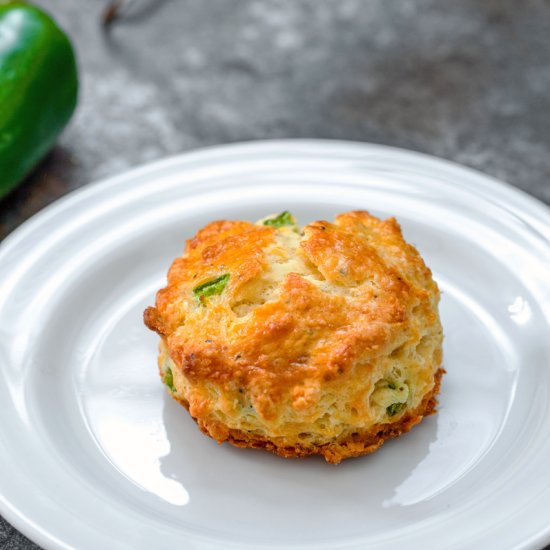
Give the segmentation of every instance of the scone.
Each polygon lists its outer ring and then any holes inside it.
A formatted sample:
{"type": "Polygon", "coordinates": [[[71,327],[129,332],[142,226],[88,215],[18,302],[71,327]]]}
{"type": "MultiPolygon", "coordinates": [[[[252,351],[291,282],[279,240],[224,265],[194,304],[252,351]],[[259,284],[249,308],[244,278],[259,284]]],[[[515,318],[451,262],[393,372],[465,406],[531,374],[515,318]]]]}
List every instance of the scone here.
{"type": "Polygon", "coordinates": [[[240,447],[264,448],[286,458],[320,454],[330,463],[373,452],[386,440],[398,436],[434,412],[442,374],[442,330],[438,314],[439,291],[430,271],[414,247],[406,243],[395,218],[381,220],[362,210],[338,215],[333,223],[318,220],[300,229],[288,211],[253,224],[245,221],[215,221],[206,226],[187,242],[183,256],[176,258],[168,272],[168,285],[157,293],[156,306],[145,309],[144,323],[161,336],[159,363],[161,377],[173,397],[186,407],[202,431],[221,443],[226,441],[240,447]]]}

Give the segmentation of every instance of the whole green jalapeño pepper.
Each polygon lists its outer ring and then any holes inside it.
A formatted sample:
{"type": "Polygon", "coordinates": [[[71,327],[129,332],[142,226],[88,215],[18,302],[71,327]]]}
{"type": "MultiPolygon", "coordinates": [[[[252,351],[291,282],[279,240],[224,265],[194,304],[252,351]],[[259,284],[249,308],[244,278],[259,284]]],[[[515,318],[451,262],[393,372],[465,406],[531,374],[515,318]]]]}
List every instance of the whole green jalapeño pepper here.
{"type": "Polygon", "coordinates": [[[18,1],[4,2],[0,1],[0,198],[14,188],[47,153],[71,117],[76,106],[78,90],[77,66],[73,49],[68,38],[51,17],[35,6],[18,1]]]}

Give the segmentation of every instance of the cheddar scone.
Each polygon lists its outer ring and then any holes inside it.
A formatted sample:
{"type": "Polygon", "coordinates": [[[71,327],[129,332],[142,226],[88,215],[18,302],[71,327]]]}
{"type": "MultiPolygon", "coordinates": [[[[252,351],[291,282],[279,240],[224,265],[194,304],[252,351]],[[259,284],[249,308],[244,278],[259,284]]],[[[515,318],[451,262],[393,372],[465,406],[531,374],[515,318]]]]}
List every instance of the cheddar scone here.
{"type": "Polygon", "coordinates": [[[159,372],[171,395],[188,409],[202,431],[216,440],[242,447],[262,448],[288,458],[319,454],[331,463],[372,452],[388,439],[398,436],[434,412],[442,374],[442,330],[438,313],[439,290],[418,251],[405,241],[395,218],[381,220],[364,211],[354,211],[338,215],[334,222],[316,221],[300,229],[292,215],[287,212],[252,223],[245,221],[216,221],[208,224],[186,243],[185,253],[170,266],[167,286],[157,292],[156,305],[145,310],[144,323],[161,336],[159,372]]]}

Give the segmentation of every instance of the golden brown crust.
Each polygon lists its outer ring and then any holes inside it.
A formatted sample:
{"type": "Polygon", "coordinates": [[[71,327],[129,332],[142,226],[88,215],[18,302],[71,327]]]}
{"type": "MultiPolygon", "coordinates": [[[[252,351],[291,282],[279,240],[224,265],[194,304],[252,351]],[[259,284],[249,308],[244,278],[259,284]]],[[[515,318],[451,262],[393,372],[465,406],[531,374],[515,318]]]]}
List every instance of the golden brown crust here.
{"type": "MultiPolygon", "coordinates": [[[[303,458],[313,455],[322,455],[328,463],[337,464],[345,459],[370,454],[379,448],[384,442],[407,432],[414,426],[422,421],[424,417],[435,414],[441,379],[446,370],[439,368],[435,376],[435,384],[433,388],[423,399],[420,405],[414,410],[409,412],[396,422],[376,425],[367,430],[359,430],[337,441],[318,446],[313,445],[297,444],[293,446],[279,446],[276,441],[263,436],[236,429],[229,429],[219,423],[209,424],[199,419],[194,418],[202,432],[221,443],[226,442],[238,447],[247,448],[264,449],[285,458],[303,458]]],[[[183,405],[188,409],[188,403],[184,401],[183,405]]]]}
{"type": "MultiPolygon", "coordinates": [[[[404,241],[399,224],[392,218],[383,221],[362,210],[338,215],[334,222],[318,221],[305,226],[300,236],[292,227],[276,228],[239,221],[219,221],[208,224],[187,242],[184,255],[174,261],[168,273],[168,285],[157,293],[156,305],[145,310],[144,323],[163,338],[162,370],[169,362],[173,374],[177,400],[188,402],[190,412],[204,430],[216,439],[257,442],[253,446],[271,446],[279,455],[286,449],[324,448],[327,461],[331,445],[360,449],[360,442],[340,440],[347,432],[363,434],[364,448],[373,446],[373,426],[391,425],[388,435],[409,426],[424,397],[434,391],[434,377],[441,364],[441,328],[437,311],[439,291],[417,250],[404,241]],[[391,376],[406,380],[411,393],[406,402],[408,412],[388,420],[384,400],[373,395],[391,376]],[[224,275],[230,276],[222,293],[198,303],[193,288],[224,275]],[[300,444],[299,434],[307,431],[309,440],[300,444]]],[[[375,441],[389,437],[385,432],[375,441]]]]}
{"type": "MultiPolygon", "coordinates": [[[[421,289],[413,287],[394,269],[382,263],[374,249],[338,226],[349,227],[349,218],[363,220],[371,218],[365,213],[353,212],[338,217],[336,224],[316,222],[304,228],[305,237],[299,244],[305,255],[327,281],[339,283],[343,289],[357,286],[367,276],[372,277],[380,291],[377,295],[372,285],[353,296],[352,303],[341,295],[324,292],[300,274],[290,273],[282,283],[282,299],[263,304],[254,310],[250,322],[216,325],[221,314],[226,322],[236,319],[229,305],[247,282],[258,276],[267,263],[264,248],[273,238],[274,229],[241,222],[215,222],[207,226],[188,242],[186,256],[175,260],[168,274],[168,286],[157,294],[156,311],[148,314],[146,321],[148,326],[162,335],[167,332],[171,356],[192,380],[221,380],[239,373],[243,385],[261,376],[276,395],[278,386],[286,387],[305,375],[301,370],[304,357],[313,366],[316,377],[323,379],[336,371],[349,369],[358,355],[375,354],[395,337],[405,319],[405,312],[411,302],[427,300],[427,293],[421,289]],[[226,293],[227,300],[201,316],[197,323],[182,311],[182,300],[193,301],[191,288],[226,271],[232,274],[226,293]],[[197,333],[207,333],[209,338],[197,339],[197,333]],[[184,337],[188,334],[194,338],[192,342],[184,337]],[[344,257],[345,265],[336,265],[344,257]],[[177,330],[185,324],[186,331],[177,330]],[[284,356],[285,363],[276,360],[284,356]]],[[[381,222],[389,227],[384,246],[407,246],[394,219],[381,222]]],[[[406,262],[412,263],[420,258],[413,248],[407,253],[406,262]]],[[[313,374],[308,368],[307,377],[313,374]]]]}
{"type": "Polygon", "coordinates": [[[161,336],[165,335],[165,330],[163,322],[158,310],[153,307],[147,307],[143,315],[144,324],[151,330],[156,332],[161,336]]]}

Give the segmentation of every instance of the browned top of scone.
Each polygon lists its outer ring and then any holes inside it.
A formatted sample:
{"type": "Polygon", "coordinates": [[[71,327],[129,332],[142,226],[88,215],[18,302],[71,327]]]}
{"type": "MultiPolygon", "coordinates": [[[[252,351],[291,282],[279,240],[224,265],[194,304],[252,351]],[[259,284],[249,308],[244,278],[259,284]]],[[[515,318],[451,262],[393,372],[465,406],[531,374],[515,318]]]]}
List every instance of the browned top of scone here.
{"type": "Polygon", "coordinates": [[[427,325],[439,323],[437,316],[438,291],[430,272],[415,248],[404,241],[399,225],[393,217],[383,221],[364,211],[354,211],[337,216],[334,223],[317,221],[305,226],[301,233],[290,227],[280,229],[241,221],[217,221],[209,224],[188,241],[183,256],[176,259],[169,270],[167,286],[158,292],[155,307],[147,308],[144,315],[146,325],[163,337],[172,359],[191,383],[202,384],[213,382],[229,389],[244,388],[254,397],[255,407],[264,418],[269,419],[283,395],[290,396],[294,409],[306,408],[316,399],[322,385],[344,376],[358,363],[366,365],[411,340],[418,339],[427,325]],[[198,300],[193,291],[198,285],[226,274],[230,276],[221,294],[198,300]]]}

